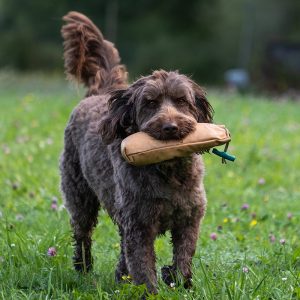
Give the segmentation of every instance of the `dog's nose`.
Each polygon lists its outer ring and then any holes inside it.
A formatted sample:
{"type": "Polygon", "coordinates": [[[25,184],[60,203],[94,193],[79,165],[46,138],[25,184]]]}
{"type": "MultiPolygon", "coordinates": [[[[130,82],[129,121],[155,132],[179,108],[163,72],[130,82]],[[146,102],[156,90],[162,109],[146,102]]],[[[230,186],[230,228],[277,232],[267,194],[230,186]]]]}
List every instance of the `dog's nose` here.
{"type": "Polygon", "coordinates": [[[178,126],[174,123],[166,123],[168,124],[164,124],[162,130],[163,130],[165,134],[173,134],[177,133],[178,129],[178,126]]]}

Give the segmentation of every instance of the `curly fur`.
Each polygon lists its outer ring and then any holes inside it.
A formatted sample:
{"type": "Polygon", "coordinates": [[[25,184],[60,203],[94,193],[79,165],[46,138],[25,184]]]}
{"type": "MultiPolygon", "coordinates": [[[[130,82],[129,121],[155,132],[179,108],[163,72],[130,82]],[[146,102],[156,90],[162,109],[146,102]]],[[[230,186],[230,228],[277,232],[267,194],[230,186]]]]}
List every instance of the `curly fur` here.
{"type": "Polygon", "coordinates": [[[71,12],[62,18],[68,23],[63,26],[61,31],[64,41],[64,57],[66,74],[68,75],[69,79],[74,79],[85,84],[88,88],[87,96],[97,94],[100,89],[110,88],[116,85],[121,85],[127,82],[127,75],[125,67],[119,64],[120,58],[117,50],[111,42],[104,40],[102,34],[92,21],[82,14],[75,12],[71,12]]]}
{"type": "Polygon", "coordinates": [[[88,95],[93,95],[82,100],[74,110],[65,131],[64,148],[60,163],[61,177],[61,188],[64,195],[65,205],[69,212],[75,240],[74,265],[77,270],[87,271],[92,267],[91,244],[92,232],[97,223],[98,212],[100,205],[105,208],[119,229],[121,241],[121,252],[116,271],[116,280],[120,281],[123,275],[131,275],[135,284],[146,284],[149,292],[157,293],[157,281],[155,264],[154,241],[157,235],[171,231],[173,247],[173,264],[162,269],[163,280],[168,284],[173,281],[178,273],[182,273],[186,287],[190,286],[192,274],[191,265],[197,242],[200,222],[205,213],[206,199],[203,183],[204,167],[201,156],[195,154],[191,156],[142,167],[136,167],[128,164],[122,157],[120,151],[120,144],[123,138],[137,131],[145,131],[159,140],[180,139],[193,131],[196,122],[212,122],[212,109],[202,89],[189,78],[176,72],[156,71],[150,75],[139,79],[131,85],[127,85],[125,68],[119,64],[120,59],[117,51],[110,42],[105,41],[96,26],[86,17],[76,12],[71,12],[63,18],[67,23],[63,28],[65,67],[67,75],[85,84],[88,88],[88,95]]]}

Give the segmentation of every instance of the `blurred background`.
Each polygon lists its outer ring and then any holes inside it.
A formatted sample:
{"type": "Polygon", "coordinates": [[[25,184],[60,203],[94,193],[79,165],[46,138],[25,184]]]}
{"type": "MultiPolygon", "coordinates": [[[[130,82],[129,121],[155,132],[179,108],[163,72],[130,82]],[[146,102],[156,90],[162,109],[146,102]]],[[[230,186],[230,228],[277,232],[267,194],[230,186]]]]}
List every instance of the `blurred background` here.
{"type": "Polygon", "coordinates": [[[300,0],[192,0],[188,1],[176,0],[97,0],[53,0],[49,1],[31,0],[0,0],[0,71],[13,70],[24,72],[37,72],[62,74],[63,70],[61,28],[62,24],[61,17],[71,10],[77,10],[87,15],[100,27],[106,38],[114,42],[118,48],[123,62],[127,65],[132,80],[141,74],[146,74],[157,68],[172,70],[177,69],[189,75],[204,85],[226,86],[231,88],[252,89],[277,93],[289,93],[297,97],[300,84],[300,0]]]}

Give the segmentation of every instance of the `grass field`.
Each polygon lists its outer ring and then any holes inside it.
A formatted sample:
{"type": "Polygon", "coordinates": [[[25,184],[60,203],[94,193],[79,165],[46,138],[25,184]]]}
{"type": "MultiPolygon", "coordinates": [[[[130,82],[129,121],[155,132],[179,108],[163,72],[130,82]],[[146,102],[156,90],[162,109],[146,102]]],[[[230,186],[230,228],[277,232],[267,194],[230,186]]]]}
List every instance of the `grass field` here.
{"type": "MultiPolygon", "coordinates": [[[[300,121],[300,103],[287,102],[274,102],[268,99],[251,96],[229,95],[209,90],[209,98],[215,109],[215,123],[225,123],[232,133],[231,152],[237,156],[237,161],[223,166],[217,156],[204,154],[207,171],[205,180],[208,198],[208,209],[203,224],[194,261],[194,286],[189,292],[182,288],[170,289],[159,280],[159,296],[149,298],[164,299],[300,299],[300,121]]],[[[0,81],[0,292],[0,299],[136,299],[143,293],[142,288],[127,284],[121,286],[114,283],[114,270],[119,250],[119,241],[116,229],[105,213],[101,212],[98,226],[95,230],[93,252],[95,260],[94,272],[86,276],[80,276],[73,271],[71,261],[72,253],[71,236],[67,212],[61,207],[62,203],[59,187],[58,158],[62,149],[63,131],[71,111],[82,95],[82,91],[69,88],[64,81],[37,77],[11,79],[1,76],[0,81]],[[48,256],[47,252],[50,247],[56,247],[56,256],[48,256]],[[53,205],[58,198],[58,205],[53,205]]],[[[168,236],[156,240],[157,264],[161,266],[171,262],[171,249],[168,236]]]]}

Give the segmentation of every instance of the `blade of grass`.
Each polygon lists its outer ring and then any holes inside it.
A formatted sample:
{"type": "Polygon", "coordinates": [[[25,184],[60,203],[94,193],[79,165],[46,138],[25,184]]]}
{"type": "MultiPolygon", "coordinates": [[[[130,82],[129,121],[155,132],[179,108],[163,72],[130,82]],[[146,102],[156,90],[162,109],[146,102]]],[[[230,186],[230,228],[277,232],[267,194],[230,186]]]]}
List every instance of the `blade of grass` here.
{"type": "Polygon", "coordinates": [[[206,272],[203,265],[202,260],[201,258],[200,260],[200,264],[201,268],[206,280],[207,285],[211,299],[213,299],[213,294],[211,288],[211,284],[206,272]]]}
{"type": "Polygon", "coordinates": [[[227,295],[228,293],[228,298],[231,300],[233,300],[232,295],[230,291],[230,289],[228,285],[226,279],[225,282],[224,281],[226,287],[227,295]]]}
{"type": "Polygon", "coordinates": [[[265,275],[256,287],[252,293],[252,296],[255,296],[256,293],[264,281],[268,276],[269,275],[265,275]]]}

